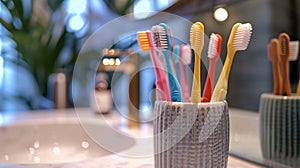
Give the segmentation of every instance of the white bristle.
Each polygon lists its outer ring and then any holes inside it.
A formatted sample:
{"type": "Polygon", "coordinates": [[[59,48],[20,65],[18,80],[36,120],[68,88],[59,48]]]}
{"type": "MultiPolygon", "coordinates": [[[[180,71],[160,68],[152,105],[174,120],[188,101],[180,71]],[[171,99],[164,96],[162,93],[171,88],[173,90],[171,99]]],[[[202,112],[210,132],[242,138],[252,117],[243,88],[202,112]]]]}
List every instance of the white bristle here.
{"type": "Polygon", "coordinates": [[[213,32],[210,37],[210,39],[208,49],[208,58],[212,58],[216,56],[217,54],[217,52],[218,38],[213,32]]]}
{"type": "Polygon", "coordinates": [[[290,41],[290,52],[289,61],[294,61],[298,59],[299,47],[299,41],[290,41]]]}
{"type": "Polygon", "coordinates": [[[182,61],[185,65],[190,64],[191,64],[192,53],[191,52],[191,47],[188,45],[183,45],[181,49],[181,57],[182,61]]]}
{"type": "Polygon", "coordinates": [[[245,23],[247,24],[243,24],[238,27],[234,37],[233,43],[233,47],[238,51],[247,49],[251,36],[252,32],[252,27],[250,23],[245,23]]]}
{"type": "Polygon", "coordinates": [[[168,47],[168,41],[165,29],[162,26],[156,25],[154,26],[153,26],[151,30],[153,35],[153,38],[155,46],[156,47],[160,49],[167,49],[168,47]]]}

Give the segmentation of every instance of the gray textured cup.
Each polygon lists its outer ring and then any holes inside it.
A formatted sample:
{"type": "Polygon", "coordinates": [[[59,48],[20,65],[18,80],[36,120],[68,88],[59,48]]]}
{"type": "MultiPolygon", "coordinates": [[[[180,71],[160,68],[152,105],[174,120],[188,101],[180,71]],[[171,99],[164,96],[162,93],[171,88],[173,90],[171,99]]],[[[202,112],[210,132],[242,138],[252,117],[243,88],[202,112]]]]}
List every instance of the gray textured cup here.
{"type": "Polygon", "coordinates": [[[300,96],[281,96],[270,94],[262,94],[260,100],[259,112],[260,114],[260,139],[263,157],[272,164],[278,163],[294,167],[300,167],[300,96]]]}
{"type": "Polygon", "coordinates": [[[154,109],[154,140],[155,162],[155,168],[183,168],[187,167],[200,168],[227,167],[229,147],[229,119],[228,106],[226,101],[209,103],[182,103],[176,102],[156,101],[154,109]]]}

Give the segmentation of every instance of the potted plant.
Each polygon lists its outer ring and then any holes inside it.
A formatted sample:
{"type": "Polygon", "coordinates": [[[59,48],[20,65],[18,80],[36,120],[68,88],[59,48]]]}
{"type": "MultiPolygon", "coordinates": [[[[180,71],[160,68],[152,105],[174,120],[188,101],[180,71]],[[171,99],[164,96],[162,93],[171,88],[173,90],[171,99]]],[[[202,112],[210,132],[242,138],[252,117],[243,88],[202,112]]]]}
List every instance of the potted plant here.
{"type": "MultiPolygon", "coordinates": [[[[80,37],[77,37],[75,33],[69,31],[66,23],[68,19],[68,16],[65,11],[64,6],[64,0],[49,0],[43,1],[35,0],[31,0],[30,3],[20,0],[5,0],[1,2],[5,9],[8,17],[0,16],[0,24],[8,31],[1,31],[2,36],[6,36],[14,41],[16,53],[15,56],[10,50],[3,48],[1,53],[5,61],[10,61],[25,68],[33,77],[38,87],[39,92],[43,97],[47,97],[47,81],[49,76],[53,73],[57,72],[58,69],[62,69],[69,80],[72,79],[72,71],[79,51],[78,44],[80,37]],[[14,55],[13,59],[6,59],[5,55],[14,55]]],[[[31,101],[27,99],[27,103],[32,109],[39,108],[33,105],[31,101]]]]}

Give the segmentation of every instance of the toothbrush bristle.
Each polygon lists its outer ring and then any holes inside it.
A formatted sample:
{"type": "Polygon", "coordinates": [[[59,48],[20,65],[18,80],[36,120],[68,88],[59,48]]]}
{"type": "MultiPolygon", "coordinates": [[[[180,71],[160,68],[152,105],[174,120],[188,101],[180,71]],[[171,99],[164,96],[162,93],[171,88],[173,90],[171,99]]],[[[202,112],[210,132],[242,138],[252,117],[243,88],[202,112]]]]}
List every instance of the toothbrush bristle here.
{"type": "Polygon", "coordinates": [[[218,36],[217,38],[216,34],[212,33],[210,37],[210,39],[208,49],[208,57],[210,58],[214,58],[217,54],[218,40],[218,36]]]}
{"type": "Polygon", "coordinates": [[[168,41],[165,29],[162,26],[156,25],[152,27],[151,31],[152,31],[155,47],[159,48],[160,49],[167,49],[168,47],[168,41]]]}
{"type": "Polygon", "coordinates": [[[252,27],[250,23],[245,23],[247,24],[243,24],[238,27],[234,37],[233,43],[233,47],[234,47],[236,51],[246,50],[248,46],[251,37],[252,31],[252,27]]]}
{"type": "Polygon", "coordinates": [[[191,49],[190,45],[182,45],[181,48],[181,56],[182,62],[186,65],[191,64],[191,60],[192,56],[191,49]]]}
{"type": "Polygon", "coordinates": [[[190,41],[191,47],[194,51],[195,52],[199,55],[202,50],[204,42],[204,27],[202,23],[198,22],[197,22],[193,24],[190,30],[190,41]]]}
{"type": "Polygon", "coordinates": [[[298,59],[299,47],[299,41],[290,41],[290,55],[289,60],[292,61],[296,61],[298,59]]]}
{"type": "Polygon", "coordinates": [[[148,52],[149,51],[151,46],[150,45],[150,39],[148,38],[148,34],[146,34],[150,31],[141,31],[137,32],[137,34],[138,44],[141,50],[141,51],[146,52],[148,52]]]}
{"type": "Polygon", "coordinates": [[[282,35],[281,33],[279,37],[281,49],[280,50],[280,54],[283,55],[288,55],[290,50],[289,49],[290,45],[289,47],[289,37],[286,33],[282,33],[282,35]]]}

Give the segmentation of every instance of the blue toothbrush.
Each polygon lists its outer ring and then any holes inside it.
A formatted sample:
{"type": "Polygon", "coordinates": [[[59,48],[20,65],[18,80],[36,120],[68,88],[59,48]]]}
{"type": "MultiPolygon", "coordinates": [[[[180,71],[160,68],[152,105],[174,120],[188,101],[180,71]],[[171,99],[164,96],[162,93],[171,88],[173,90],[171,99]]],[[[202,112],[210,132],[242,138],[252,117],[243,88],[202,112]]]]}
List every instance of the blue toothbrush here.
{"type": "Polygon", "coordinates": [[[170,34],[170,30],[166,24],[165,23],[161,23],[158,25],[156,25],[152,27],[152,31],[154,38],[153,38],[157,48],[161,50],[164,56],[168,73],[168,78],[170,90],[171,100],[175,102],[182,102],[183,100],[180,85],[176,77],[176,76],[171,60],[171,51],[172,47],[170,34]]]}

